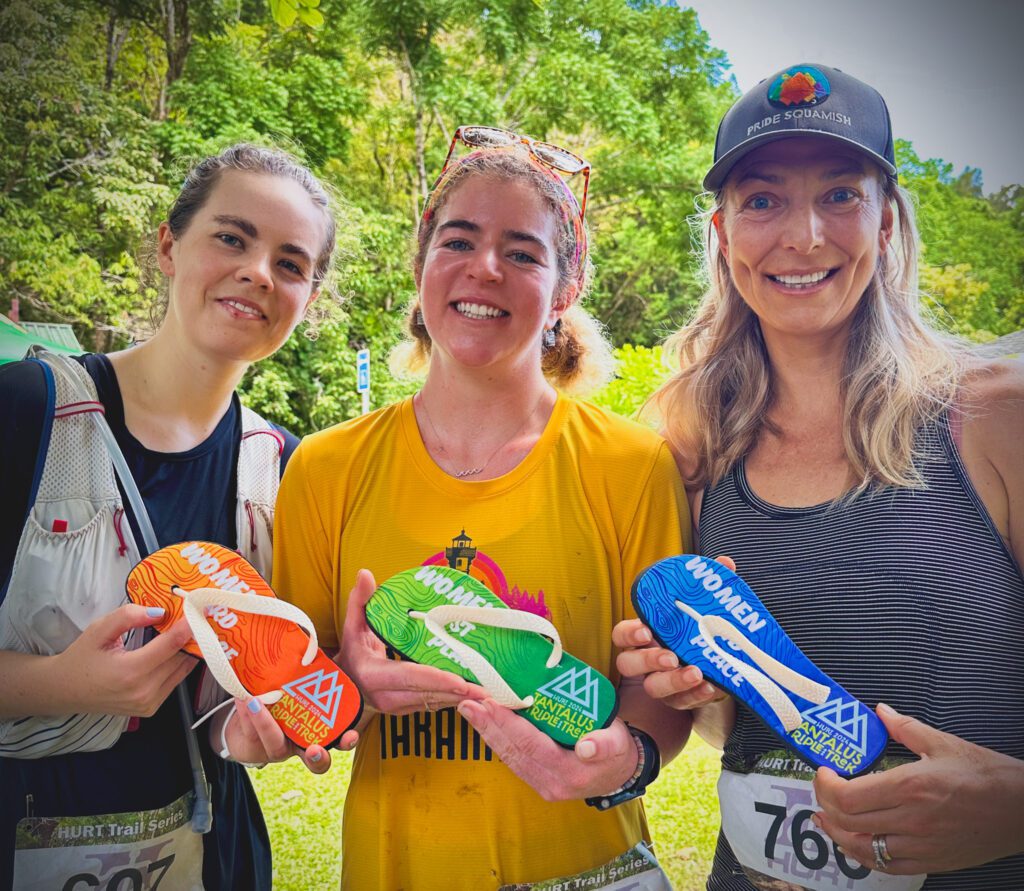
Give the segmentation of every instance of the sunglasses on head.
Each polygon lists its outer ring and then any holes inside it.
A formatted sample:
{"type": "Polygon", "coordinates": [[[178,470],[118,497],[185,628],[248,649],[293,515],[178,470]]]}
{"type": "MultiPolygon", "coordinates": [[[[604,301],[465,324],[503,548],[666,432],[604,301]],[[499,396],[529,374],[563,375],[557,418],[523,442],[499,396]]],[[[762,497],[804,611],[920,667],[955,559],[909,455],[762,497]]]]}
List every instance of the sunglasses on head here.
{"type": "Polygon", "coordinates": [[[570,176],[582,173],[584,178],[583,194],[580,204],[580,220],[585,215],[591,166],[588,162],[566,149],[549,143],[537,141],[509,130],[485,126],[466,125],[458,127],[453,137],[439,177],[443,176],[447,170],[456,146],[459,142],[471,148],[499,148],[525,145],[534,160],[555,171],[570,176]]]}

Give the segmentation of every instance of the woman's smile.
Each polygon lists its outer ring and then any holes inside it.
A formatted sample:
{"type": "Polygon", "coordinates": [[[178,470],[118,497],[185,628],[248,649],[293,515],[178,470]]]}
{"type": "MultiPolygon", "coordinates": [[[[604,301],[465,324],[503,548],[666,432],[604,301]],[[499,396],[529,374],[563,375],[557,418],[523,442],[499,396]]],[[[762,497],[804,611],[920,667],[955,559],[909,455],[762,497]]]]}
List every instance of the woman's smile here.
{"type": "Polygon", "coordinates": [[[477,320],[483,320],[503,318],[510,316],[508,312],[490,304],[466,300],[460,300],[450,304],[459,314],[467,318],[477,320]]]}
{"type": "Polygon", "coordinates": [[[554,214],[532,187],[524,183],[501,181],[484,175],[471,177],[455,188],[442,210],[426,256],[420,283],[420,307],[436,353],[466,368],[499,367],[514,376],[525,360],[539,365],[542,330],[553,325],[559,314],[552,306],[557,279],[554,214]]]}
{"type": "Polygon", "coordinates": [[[837,268],[833,268],[814,272],[770,274],[766,277],[783,290],[797,293],[810,293],[815,292],[837,272],[837,268]]]}
{"type": "Polygon", "coordinates": [[[255,302],[239,298],[216,298],[216,302],[226,310],[231,317],[248,321],[254,321],[267,322],[267,317],[255,302]]]}

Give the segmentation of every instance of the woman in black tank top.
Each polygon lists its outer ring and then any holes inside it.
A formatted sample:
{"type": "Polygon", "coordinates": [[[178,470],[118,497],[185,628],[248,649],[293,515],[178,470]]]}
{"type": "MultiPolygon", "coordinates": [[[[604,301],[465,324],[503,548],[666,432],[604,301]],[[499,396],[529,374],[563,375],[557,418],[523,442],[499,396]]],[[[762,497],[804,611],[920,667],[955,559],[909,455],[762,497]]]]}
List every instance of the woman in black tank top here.
{"type": "MultiPolygon", "coordinates": [[[[909,203],[897,183],[891,125],[884,101],[874,89],[836,69],[805,63],[771,75],[737,102],[720,123],[713,165],[703,183],[715,199],[706,220],[705,262],[711,285],[692,322],[671,339],[681,369],[654,397],[662,422],[688,480],[701,552],[731,554],[741,573],[796,644],[828,674],[876,710],[891,735],[884,770],[845,781],[826,768],[814,772],[789,755],[786,774],[778,773],[777,742],[744,707],[724,698],[693,669],[658,670],[659,648],[627,649],[618,660],[623,675],[645,678],[648,694],[694,713],[694,727],[724,749],[719,795],[731,834],[721,836],[708,889],[746,891],[753,888],[990,891],[1024,888],[1024,584],[1024,467],[1019,450],[1024,434],[1024,374],[1019,364],[979,362],[923,324],[918,312],[916,233],[909,203]],[[769,791],[786,795],[781,805],[765,804],[769,791]]],[[[636,622],[626,622],[613,632],[617,646],[640,647],[651,635],[636,622]]]]}

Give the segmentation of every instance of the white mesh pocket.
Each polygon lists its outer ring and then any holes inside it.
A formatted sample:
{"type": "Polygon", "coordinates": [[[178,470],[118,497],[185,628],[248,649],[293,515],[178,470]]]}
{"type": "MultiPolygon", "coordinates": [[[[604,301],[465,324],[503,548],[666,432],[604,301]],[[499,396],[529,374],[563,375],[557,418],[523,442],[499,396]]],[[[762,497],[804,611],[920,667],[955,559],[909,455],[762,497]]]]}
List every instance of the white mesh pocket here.
{"type": "Polygon", "coordinates": [[[255,412],[242,407],[243,437],[239,453],[237,470],[238,488],[240,496],[251,501],[268,507],[272,510],[275,503],[279,484],[281,445],[280,434],[255,412]]]}
{"type": "MultiPolygon", "coordinates": [[[[76,394],[60,370],[56,368],[53,372],[56,388],[57,415],[53,420],[49,447],[36,501],[45,512],[47,504],[59,501],[80,501],[98,508],[105,505],[120,506],[120,501],[110,460],[102,440],[97,434],[90,412],[67,414],[84,401],[81,396],[76,394]]],[[[93,381],[83,372],[87,382],[89,397],[94,400],[98,399],[93,381]]],[[[79,527],[88,521],[88,517],[77,518],[79,527]]],[[[40,525],[49,530],[49,525],[40,520],[40,525]]],[[[60,517],[69,520],[68,528],[72,530],[71,518],[60,517]]]]}

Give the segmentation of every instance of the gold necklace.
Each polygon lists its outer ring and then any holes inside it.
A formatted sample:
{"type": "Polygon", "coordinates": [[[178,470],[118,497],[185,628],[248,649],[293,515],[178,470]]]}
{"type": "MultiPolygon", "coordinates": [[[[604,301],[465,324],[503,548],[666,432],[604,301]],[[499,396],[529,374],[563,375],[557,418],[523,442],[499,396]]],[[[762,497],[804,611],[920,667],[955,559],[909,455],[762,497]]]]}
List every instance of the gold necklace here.
{"type": "MultiPolygon", "coordinates": [[[[524,429],[542,403],[546,395],[545,391],[531,411],[517,429],[494,450],[483,464],[477,467],[453,470],[449,474],[458,479],[462,479],[480,474],[487,468],[496,455],[524,429]]],[[[445,447],[442,439],[434,423],[420,391],[419,396],[419,403],[436,440],[439,451],[450,459],[450,456],[445,447]]]]}

